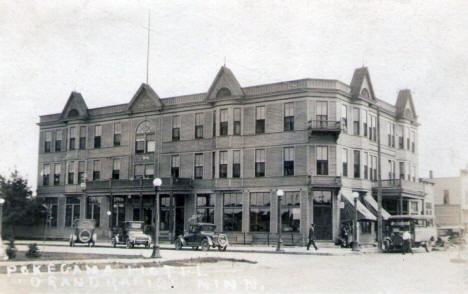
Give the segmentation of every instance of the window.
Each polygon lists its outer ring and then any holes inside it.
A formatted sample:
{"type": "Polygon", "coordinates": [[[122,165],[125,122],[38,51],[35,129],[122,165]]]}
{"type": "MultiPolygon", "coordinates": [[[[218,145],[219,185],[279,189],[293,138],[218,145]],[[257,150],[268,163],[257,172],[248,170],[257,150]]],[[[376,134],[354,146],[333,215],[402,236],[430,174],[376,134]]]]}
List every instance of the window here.
{"type": "Polygon", "coordinates": [[[395,147],[395,125],[393,123],[389,122],[388,125],[388,141],[387,139],[388,146],[393,147],[395,147]]]}
{"type": "Polygon", "coordinates": [[[355,150],[353,151],[354,159],[353,163],[354,171],[354,178],[360,178],[360,152],[359,150],[355,150]]]}
{"type": "Polygon", "coordinates": [[[301,216],[300,209],[300,192],[286,192],[281,203],[281,210],[280,214],[281,216],[282,232],[299,232],[300,228],[300,220],[301,216]]]}
{"type": "Polygon", "coordinates": [[[74,161],[69,161],[68,164],[68,184],[74,184],[74,173],[75,165],[74,161]]]}
{"type": "Polygon", "coordinates": [[[347,133],[347,107],[346,105],[342,105],[342,116],[341,120],[342,126],[344,132],[347,133]]]}
{"type": "Polygon", "coordinates": [[[100,178],[101,164],[100,160],[94,160],[93,163],[93,181],[99,180],[100,178]]]}
{"type": "Polygon", "coordinates": [[[50,165],[48,164],[44,164],[43,167],[42,178],[43,182],[43,186],[48,186],[49,184],[50,167],[50,165]]]}
{"type": "Polygon", "coordinates": [[[264,134],[265,132],[265,106],[257,106],[256,109],[256,134],[264,134]]]}
{"type": "Polygon", "coordinates": [[[212,152],[212,177],[214,180],[215,176],[215,171],[216,163],[215,165],[216,156],[216,152],[212,152]]]}
{"type": "Polygon", "coordinates": [[[135,149],[135,154],[151,153],[155,152],[155,134],[154,129],[152,125],[149,121],[143,121],[138,127],[136,132],[135,149]]]}
{"type": "Polygon", "coordinates": [[[54,186],[59,185],[60,183],[61,166],[59,163],[55,163],[57,164],[54,164],[54,186]]]}
{"type": "Polygon", "coordinates": [[[372,162],[373,180],[376,181],[377,181],[377,156],[372,156],[372,162]]]}
{"type": "Polygon", "coordinates": [[[396,162],[394,161],[392,161],[392,179],[396,179],[396,162]]]}
{"type": "Polygon", "coordinates": [[[404,130],[403,126],[398,126],[398,145],[399,149],[404,149],[404,130]]]}
{"type": "Polygon", "coordinates": [[[364,179],[369,179],[368,169],[369,167],[369,163],[368,152],[364,152],[364,162],[363,166],[364,170],[364,179]]]}
{"type": "Polygon", "coordinates": [[[284,131],[293,131],[294,129],[294,102],[284,103],[284,131]]]}
{"type": "Polygon", "coordinates": [[[203,120],[204,114],[202,113],[196,113],[195,116],[195,138],[198,139],[203,138],[203,120]]]}
{"type": "Polygon", "coordinates": [[[359,221],[360,227],[360,229],[361,233],[367,234],[365,233],[370,234],[372,231],[372,226],[370,221],[361,221],[360,223],[359,221]]]}
{"type": "Polygon", "coordinates": [[[74,127],[70,127],[70,131],[69,146],[69,150],[75,150],[75,145],[77,133],[76,135],[76,128],[74,127]]]}
{"type": "Polygon", "coordinates": [[[51,146],[52,136],[52,132],[45,132],[45,139],[44,152],[47,153],[51,152],[51,146]]]}
{"type": "Polygon", "coordinates": [[[180,116],[173,116],[172,119],[172,140],[175,141],[179,141],[180,139],[180,116]]]}
{"type": "Polygon", "coordinates": [[[234,135],[241,135],[241,109],[239,108],[234,108],[234,135]]]}
{"type": "Polygon", "coordinates": [[[222,87],[223,88],[219,89],[216,95],[216,98],[219,98],[228,97],[232,95],[230,90],[228,88],[222,87]]]}
{"type": "Polygon", "coordinates": [[[55,152],[59,152],[61,151],[62,143],[62,130],[57,130],[56,133],[55,150],[55,152]]]}
{"type": "Polygon", "coordinates": [[[78,164],[78,184],[85,182],[85,162],[83,161],[79,161],[78,164]]]}
{"type": "Polygon", "coordinates": [[[409,208],[410,208],[409,214],[416,215],[418,214],[418,202],[416,201],[411,201],[409,202],[410,206],[409,208]]]}
{"type": "Polygon", "coordinates": [[[370,98],[370,96],[369,92],[365,87],[363,90],[362,88],[361,95],[362,97],[368,99],[370,98]]]}
{"type": "Polygon", "coordinates": [[[265,175],[265,150],[263,149],[259,149],[255,150],[255,176],[258,177],[264,177],[265,175]]]}
{"type": "Polygon", "coordinates": [[[377,137],[376,128],[377,118],[375,116],[371,115],[370,116],[369,136],[369,139],[376,142],[377,141],[377,137]]]}
{"type": "Polygon", "coordinates": [[[343,155],[342,162],[342,175],[345,177],[349,176],[348,175],[348,150],[344,148],[343,147],[342,157],[343,155]]]}
{"type": "Polygon", "coordinates": [[[223,193],[223,231],[235,231],[239,232],[242,231],[242,193],[223,193]]]}
{"type": "Polygon", "coordinates": [[[406,149],[409,150],[410,150],[410,132],[408,128],[406,130],[406,149]]]}
{"type": "Polygon", "coordinates": [[[201,222],[208,223],[214,223],[214,218],[215,198],[215,194],[197,194],[197,214],[200,218],[201,215],[201,222]]]}
{"type": "MultiPolygon", "coordinates": [[[[214,110],[213,113],[213,118],[212,116],[213,124],[213,128],[212,126],[213,133],[213,137],[216,137],[216,110],[214,110]]],[[[214,176],[214,173],[213,174],[214,176]]]]}
{"type": "Polygon", "coordinates": [[[99,227],[100,223],[100,198],[98,197],[87,197],[87,201],[86,218],[89,219],[94,219],[95,221],[96,227],[99,227]]]}
{"type": "Polygon", "coordinates": [[[45,200],[45,205],[47,208],[47,214],[46,225],[49,227],[57,227],[58,206],[58,198],[54,197],[46,197],[45,200]]]}
{"type": "Polygon", "coordinates": [[[94,142],[94,148],[101,148],[101,143],[102,127],[100,125],[96,125],[95,127],[94,142]]]}
{"type": "Polygon", "coordinates": [[[368,135],[368,114],[367,110],[364,110],[363,115],[363,136],[367,137],[368,135]]]}
{"type": "Polygon", "coordinates": [[[114,134],[113,145],[116,146],[120,146],[121,144],[121,122],[120,124],[119,122],[114,124],[114,134]]]}
{"type": "Polygon", "coordinates": [[[79,219],[80,217],[80,199],[77,197],[68,196],[67,198],[66,196],[66,205],[65,226],[67,227],[71,227],[75,220],[79,219]]]}
{"type": "Polygon", "coordinates": [[[400,179],[404,180],[405,178],[405,162],[399,162],[399,163],[400,179]]]}
{"type": "Polygon", "coordinates": [[[172,155],[171,160],[171,176],[175,178],[177,178],[179,177],[179,173],[180,159],[179,155],[172,155]]]}
{"type": "Polygon", "coordinates": [[[316,120],[319,121],[324,122],[324,127],[326,124],[327,119],[328,121],[328,102],[326,101],[318,101],[316,107],[316,120]]]}
{"type": "Polygon", "coordinates": [[[121,159],[120,161],[120,159],[114,159],[113,162],[112,179],[117,180],[121,179],[120,178],[121,159]]]}
{"type": "Polygon", "coordinates": [[[228,110],[226,109],[221,109],[220,112],[220,136],[227,136],[228,134],[228,110]]]}
{"type": "Polygon", "coordinates": [[[250,232],[269,232],[270,222],[270,193],[266,192],[254,192],[250,194],[250,232]]]}
{"type": "Polygon", "coordinates": [[[283,167],[284,165],[284,172],[283,170],[284,176],[293,176],[294,174],[294,147],[287,147],[283,149],[284,155],[284,162],[283,167]]]}
{"type": "Polygon", "coordinates": [[[232,177],[235,178],[239,178],[241,169],[240,150],[234,150],[233,153],[233,166],[232,177]]]}
{"type": "Polygon", "coordinates": [[[388,179],[392,179],[392,161],[390,160],[388,160],[388,179]]]}
{"type": "Polygon", "coordinates": [[[87,130],[86,126],[81,126],[80,129],[79,145],[79,149],[82,150],[86,149],[86,134],[87,130]]]}
{"type": "Polygon", "coordinates": [[[358,108],[353,108],[353,135],[360,135],[360,109],[358,108]]]}
{"type": "Polygon", "coordinates": [[[145,166],[145,171],[144,176],[146,179],[150,179],[154,178],[154,165],[152,164],[148,164],[146,165],[145,166]]]}
{"type": "Polygon", "coordinates": [[[413,131],[412,130],[410,134],[411,138],[411,150],[414,154],[415,150],[415,132],[413,131]]]}
{"type": "Polygon", "coordinates": [[[220,151],[219,154],[219,178],[227,178],[228,160],[228,152],[226,151],[220,151]]]}
{"type": "Polygon", "coordinates": [[[324,146],[317,146],[317,175],[328,175],[328,147],[324,146]]]}
{"type": "Polygon", "coordinates": [[[204,158],[203,153],[196,153],[195,156],[195,163],[194,178],[197,179],[202,179],[203,177],[203,164],[204,158]]]}
{"type": "Polygon", "coordinates": [[[450,204],[449,197],[449,190],[443,190],[443,204],[446,205],[450,204]]]}

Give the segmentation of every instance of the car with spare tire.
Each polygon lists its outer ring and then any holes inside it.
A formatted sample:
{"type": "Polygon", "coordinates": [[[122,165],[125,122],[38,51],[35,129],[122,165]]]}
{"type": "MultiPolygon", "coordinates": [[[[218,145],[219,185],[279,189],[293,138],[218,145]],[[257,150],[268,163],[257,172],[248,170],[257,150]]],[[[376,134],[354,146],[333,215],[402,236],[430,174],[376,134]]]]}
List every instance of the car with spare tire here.
{"type": "Polygon", "coordinates": [[[73,232],[70,236],[69,241],[69,246],[74,247],[78,243],[83,244],[87,244],[89,247],[94,246],[97,240],[97,235],[95,231],[96,225],[94,219],[76,219],[73,224],[73,232]]]}
{"type": "Polygon", "coordinates": [[[200,248],[204,251],[207,251],[211,248],[218,248],[219,251],[225,251],[229,244],[226,234],[216,232],[216,225],[208,223],[197,223],[195,224],[190,224],[188,232],[187,232],[182,235],[177,236],[174,242],[176,250],[180,250],[184,247],[192,247],[192,249],[197,250],[200,248]]]}
{"type": "Polygon", "coordinates": [[[120,244],[124,245],[128,248],[133,248],[138,245],[142,245],[147,248],[149,248],[152,242],[152,240],[150,236],[144,233],[144,223],[140,221],[125,221],[123,228],[117,228],[113,230],[111,241],[111,246],[116,247],[120,244]]]}

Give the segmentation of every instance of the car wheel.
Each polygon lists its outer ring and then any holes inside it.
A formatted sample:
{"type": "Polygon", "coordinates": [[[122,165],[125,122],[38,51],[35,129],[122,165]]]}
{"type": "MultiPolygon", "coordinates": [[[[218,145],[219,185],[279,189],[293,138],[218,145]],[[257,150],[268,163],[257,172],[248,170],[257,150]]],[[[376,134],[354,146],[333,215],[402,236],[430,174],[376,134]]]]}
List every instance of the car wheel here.
{"type": "Polygon", "coordinates": [[[197,246],[192,246],[193,251],[194,250],[198,250],[200,248],[197,246]]]}
{"type": "Polygon", "coordinates": [[[145,248],[150,248],[150,244],[148,241],[145,245],[145,248]]]}
{"type": "Polygon", "coordinates": [[[180,239],[176,239],[174,243],[175,245],[175,249],[177,250],[181,250],[183,246],[182,241],[180,239]]]}
{"type": "Polygon", "coordinates": [[[431,252],[432,250],[432,243],[430,240],[426,242],[424,246],[426,251],[427,252],[431,252]]]}
{"type": "Polygon", "coordinates": [[[218,248],[219,251],[226,251],[227,247],[228,246],[221,247],[220,245],[218,248]]]}
{"type": "Polygon", "coordinates": [[[390,245],[388,240],[385,240],[383,243],[383,251],[388,253],[390,250],[390,245]]]}
{"type": "Polygon", "coordinates": [[[126,242],[126,248],[130,249],[131,248],[133,247],[131,242],[128,240],[126,242]]]}
{"type": "Polygon", "coordinates": [[[209,243],[207,239],[204,239],[201,243],[201,247],[202,251],[207,251],[211,248],[210,247],[209,243]]]}
{"type": "Polygon", "coordinates": [[[69,243],[70,248],[71,247],[74,247],[74,242],[72,239],[69,243]]]}

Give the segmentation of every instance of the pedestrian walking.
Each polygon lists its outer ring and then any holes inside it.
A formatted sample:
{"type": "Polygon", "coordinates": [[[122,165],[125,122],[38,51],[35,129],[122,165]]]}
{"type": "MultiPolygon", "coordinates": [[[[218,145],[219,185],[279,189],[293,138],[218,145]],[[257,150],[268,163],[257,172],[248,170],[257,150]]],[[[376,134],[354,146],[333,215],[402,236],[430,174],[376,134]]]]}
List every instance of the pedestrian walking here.
{"type": "Polygon", "coordinates": [[[409,231],[404,231],[402,236],[403,242],[403,248],[402,253],[404,254],[408,252],[413,254],[411,243],[411,235],[409,231]]]}
{"type": "Polygon", "coordinates": [[[313,245],[315,249],[315,250],[319,250],[318,249],[315,243],[315,225],[313,224],[312,223],[309,229],[309,233],[308,238],[309,240],[307,246],[307,250],[311,249],[310,248],[310,245],[313,245]]]}

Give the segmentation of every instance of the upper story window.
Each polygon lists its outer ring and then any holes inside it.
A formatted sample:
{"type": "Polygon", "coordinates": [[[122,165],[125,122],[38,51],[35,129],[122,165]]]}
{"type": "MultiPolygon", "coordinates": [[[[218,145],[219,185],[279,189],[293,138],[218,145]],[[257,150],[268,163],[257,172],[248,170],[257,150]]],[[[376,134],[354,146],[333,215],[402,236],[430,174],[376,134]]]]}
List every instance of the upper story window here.
{"type": "Polygon", "coordinates": [[[200,139],[203,138],[203,123],[204,113],[196,113],[195,116],[195,137],[196,139],[200,139]]]}
{"type": "Polygon", "coordinates": [[[377,120],[376,116],[372,115],[370,115],[370,119],[369,134],[369,139],[376,142],[377,140],[377,131],[376,133],[377,127],[376,129],[377,120]]]}
{"type": "Polygon", "coordinates": [[[120,146],[121,144],[121,134],[122,130],[121,128],[121,124],[122,123],[118,122],[114,124],[114,132],[113,145],[116,146],[120,146]]]}
{"type": "Polygon", "coordinates": [[[69,161],[68,164],[68,184],[74,184],[74,178],[75,162],[73,161],[69,161]]]}
{"type": "Polygon", "coordinates": [[[49,185],[50,166],[49,164],[44,164],[42,174],[43,186],[45,186],[49,185]]]}
{"type": "Polygon", "coordinates": [[[222,87],[224,88],[219,89],[216,95],[216,98],[220,98],[232,96],[231,92],[228,88],[222,87]]]}
{"type": "Polygon", "coordinates": [[[293,131],[294,129],[294,102],[284,103],[284,131],[293,131]]]}
{"type": "Polygon", "coordinates": [[[353,156],[354,162],[353,160],[354,174],[354,178],[360,178],[360,151],[358,150],[354,150],[353,152],[353,156]]]}
{"type": "Polygon", "coordinates": [[[328,147],[326,146],[317,146],[317,175],[328,175],[328,147]]]}
{"type": "Polygon", "coordinates": [[[399,162],[399,169],[400,175],[400,179],[404,180],[405,178],[405,172],[406,174],[405,167],[405,162],[399,162]]]}
{"type": "Polygon", "coordinates": [[[101,164],[100,160],[94,160],[93,163],[93,181],[99,180],[100,178],[101,164]]]}
{"type": "Polygon", "coordinates": [[[348,175],[348,150],[344,148],[343,147],[342,160],[342,165],[343,163],[342,171],[342,175],[345,177],[349,176],[348,175]]]}
{"type": "Polygon", "coordinates": [[[404,130],[403,126],[398,126],[398,148],[400,149],[404,149],[404,130]]]}
{"type": "Polygon", "coordinates": [[[221,109],[220,112],[220,136],[227,136],[228,134],[228,110],[226,109],[221,109]]]}
{"type": "Polygon", "coordinates": [[[234,108],[234,135],[241,135],[241,109],[239,108],[234,108]]]}
{"type": "Polygon", "coordinates": [[[113,162],[112,179],[117,180],[121,179],[120,178],[121,160],[119,159],[114,159],[113,162]]]}
{"type": "Polygon", "coordinates": [[[259,149],[255,150],[255,176],[258,177],[264,177],[265,175],[265,150],[263,149],[259,149]]]}
{"type": "Polygon", "coordinates": [[[142,164],[139,164],[135,165],[135,177],[137,178],[141,178],[152,179],[154,176],[154,165],[152,164],[145,164],[147,165],[142,164]]]}
{"type": "Polygon", "coordinates": [[[410,150],[411,146],[410,148],[410,133],[409,128],[406,128],[406,149],[409,150],[410,150]]]}
{"type": "Polygon", "coordinates": [[[410,134],[411,144],[411,150],[414,154],[415,150],[415,132],[413,131],[412,130],[410,134]]]}
{"type": "Polygon", "coordinates": [[[94,148],[101,148],[101,142],[102,130],[102,126],[98,125],[95,126],[94,141],[94,148]]]}
{"type": "Polygon", "coordinates": [[[79,147],[79,149],[83,150],[86,149],[86,137],[87,127],[85,126],[81,126],[80,129],[79,147]]]}
{"type": "Polygon", "coordinates": [[[68,112],[68,117],[70,118],[77,117],[79,116],[79,112],[75,109],[73,109],[68,112]]]}
{"type": "Polygon", "coordinates": [[[369,179],[368,169],[369,167],[369,160],[368,156],[369,158],[368,152],[364,152],[363,161],[363,167],[364,175],[364,179],[369,179]]]}
{"type": "Polygon", "coordinates": [[[391,122],[389,122],[388,125],[388,141],[387,139],[388,146],[393,147],[395,147],[395,125],[391,122]]]}
{"type": "Polygon", "coordinates": [[[76,127],[70,127],[70,131],[69,146],[69,150],[75,150],[76,140],[77,135],[77,131],[76,127]]]}
{"type": "Polygon", "coordinates": [[[172,140],[175,141],[179,141],[180,139],[180,124],[181,126],[180,116],[176,115],[172,117],[172,140]]]}
{"type": "Polygon", "coordinates": [[[216,110],[214,110],[212,116],[213,124],[212,128],[213,134],[212,133],[213,137],[216,137],[216,110]]]}
{"type": "Polygon", "coordinates": [[[204,156],[203,154],[204,153],[196,153],[195,156],[195,163],[194,178],[197,179],[202,179],[203,177],[204,156]]]}
{"type": "Polygon", "coordinates": [[[345,132],[347,132],[348,121],[347,110],[347,106],[343,104],[342,107],[342,116],[341,121],[344,133],[345,132]]]}
{"type": "Polygon", "coordinates": [[[449,190],[443,190],[443,204],[446,205],[450,204],[449,197],[449,190]]]}
{"type": "Polygon", "coordinates": [[[233,167],[232,176],[234,178],[238,178],[240,177],[241,169],[241,165],[240,150],[234,150],[233,153],[233,164],[232,169],[233,167]]]}
{"type": "Polygon", "coordinates": [[[136,154],[148,153],[152,153],[155,152],[155,134],[154,129],[150,122],[148,121],[143,121],[138,127],[136,132],[135,151],[136,154]]]}
{"type": "Polygon", "coordinates": [[[55,152],[60,152],[62,147],[62,130],[57,130],[56,133],[55,148],[55,152]]]}
{"type": "Polygon", "coordinates": [[[360,109],[358,108],[353,108],[353,135],[360,135],[360,109]]]}
{"type": "Polygon", "coordinates": [[[264,134],[265,132],[265,106],[257,106],[256,109],[256,134],[264,134]]]}
{"type": "Polygon", "coordinates": [[[48,131],[46,132],[45,133],[45,139],[44,152],[47,153],[51,152],[52,133],[53,132],[48,131]]]}
{"type": "Polygon", "coordinates": [[[171,176],[175,178],[177,178],[179,177],[180,159],[179,155],[172,155],[171,160],[171,176]]]}
{"type": "Polygon", "coordinates": [[[60,163],[56,163],[55,165],[54,163],[54,186],[59,185],[60,183],[61,166],[61,164],[60,163]]]}
{"type": "Polygon", "coordinates": [[[361,95],[362,97],[367,99],[371,97],[370,96],[369,92],[365,87],[363,90],[362,88],[361,95]]]}
{"type": "Polygon", "coordinates": [[[364,110],[363,113],[363,118],[362,116],[363,124],[363,136],[366,137],[368,136],[368,114],[367,110],[364,110]]]}
{"type": "Polygon", "coordinates": [[[284,176],[293,176],[294,174],[294,147],[287,147],[283,149],[284,155],[284,164],[283,162],[284,171],[283,169],[284,176]]]}
{"type": "Polygon", "coordinates": [[[85,170],[85,161],[79,161],[78,166],[78,184],[84,183],[86,179],[85,170]]]}
{"type": "Polygon", "coordinates": [[[219,154],[219,178],[227,178],[228,162],[228,152],[226,151],[220,151],[219,154]]]}
{"type": "Polygon", "coordinates": [[[328,102],[326,101],[318,101],[316,107],[316,120],[319,121],[327,121],[328,119],[328,102]]]}

